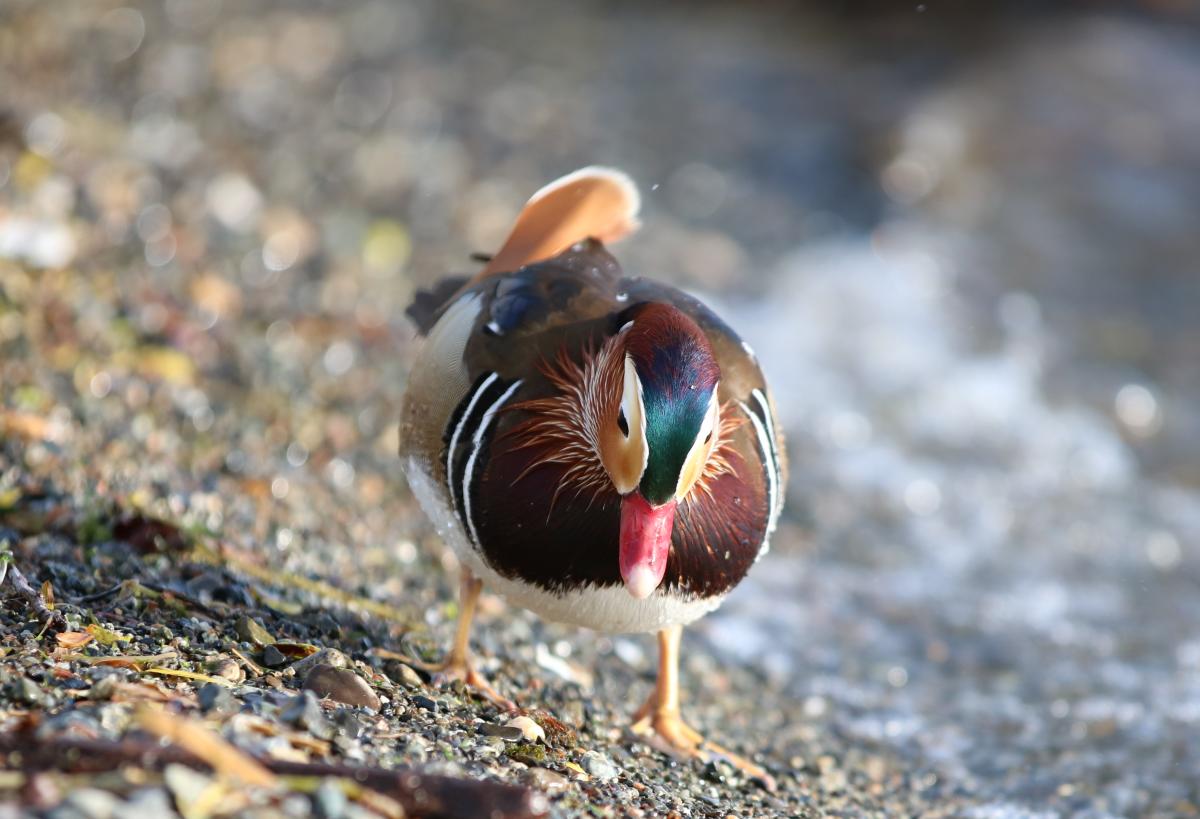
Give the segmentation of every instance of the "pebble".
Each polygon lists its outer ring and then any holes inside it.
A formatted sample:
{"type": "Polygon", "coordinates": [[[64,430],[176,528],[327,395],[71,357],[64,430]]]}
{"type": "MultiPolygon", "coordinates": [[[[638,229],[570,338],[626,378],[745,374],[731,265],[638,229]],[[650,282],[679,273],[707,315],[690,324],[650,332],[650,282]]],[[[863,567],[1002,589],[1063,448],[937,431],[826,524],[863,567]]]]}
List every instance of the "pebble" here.
{"type": "Polygon", "coordinates": [[[350,664],[349,659],[341,651],[331,648],[322,648],[316,652],[293,663],[291,667],[295,672],[297,676],[305,676],[314,668],[320,665],[331,666],[335,668],[347,668],[350,664]]]}
{"type": "Polygon", "coordinates": [[[212,785],[213,779],[209,776],[182,764],[169,764],[164,771],[164,780],[182,814],[189,815],[189,809],[212,785]]]}
{"type": "Polygon", "coordinates": [[[133,792],[125,803],[121,806],[119,814],[120,819],[160,819],[171,815],[173,811],[169,797],[164,789],[157,787],[147,787],[133,792]]]}
{"type": "Polygon", "coordinates": [[[202,711],[207,714],[232,714],[240,710],[240,705],[228,687],[215,683],[207,683],[199,689],[197,696],[202,711]]]}
{"type": "Polygon", "coordinates": [[[275,638],[257,621],[247,615],[243,615],[235,622],[235,631],[241,640],[260,648],[275,642],[275,638]]]}
{"type": "Polygon", "coordinates": [[[484,723],[479,728],[480,733],[490,737],[498,737],[506,741],[517,741],[523,738],[524,734],[522,730],[518,727],[509,725],[497,725],[488,723],[484,723]]]}
{"type": "Polygon", "coordinates": [[[436,701],[423,695],[414,695],[412,698],[412,702],[419,707],[427,711],[435,713],[438,711],[438,705],[436,701]]]}
{"type": "Polygon", "coordinates": [[[232,682],[242,682],[245,678],[245,673],[240,663],[233,659],[227,657],[223,657],[208,663],[208,673],[213,676],[228,680],[232,682]]]}
{"type": "Polygon", "coordinates": [[[90,819],[110,819],[116,812],[120,802],[115,796],[106,791],[90,787],[85,787],[72,791],[67,797],[65,802],[90,819]]]}
{"type": "Polygon", "coordinates": [[[349,669],[339,668],[326,664],[318,664],[312,668],[305,677],[302,687],[313,692],[319,697],[331,699],[344,704],[369,708],[378,711],[381,705],[379,697],[359,675],[349,669]]]}
{"type": "Polygon", "coordinates": [[[44,706],[49,704],[50,698],[35,681],[27,677],[21,676],[12,683],[12,692],[14,699],[27,704],[37,706],[44,706]]]}
{"type": "Polygon", "coordinates": [[[538,767],[532,767],[522,773],[521,778],[522,783],[541,791],[552,794],[565,790],[569,785],[569,779],[561,774],[546,768],[538,767]]]}
{"type": "Polygon", "coordinates": [[[505,726],[519,730],[521,735],[526,741],[533,742],[537,741],[546,742],[546,737],[544,729],[536,722],[527,716],[521,715],[510,720],[505,726]]]}
{"type": "Polygon", "coordinates": [[[94,682],[88,691],[87,698],[96,701],[110,700],[116,689],[119,678],[117,674],[107,674],[94,682]]]}
{"type": "Polygon", "coordinates": [[[321,783],[313,793],[313,801],[317,815],[325,819],[340,819],[345,814],[348,801],[344,790],[332,781],[327,779],[321,783]]]}
{"type": "Polygon", "coordinates": [[[334,727],[326,717],[317,697],[312,690],[304,690],[284,707],[280,713],[282,719],[308,731],[319,739],[328,740],[334,737],[335,732],[334,727]]]}
{"type": "Polygon", "coordinates": [[[576,729],[582,728],[586,721],[586,713],[584,705],[581,700],[573,700],[564,704],[558,711],[563,722],[576,729]]]}
{"type": "Polygon", "coordinates": [[[268,645],[262,650],[261,661],[263,665],[272,668],[277,668],[288,663],[288,658],[274,645],[268,645]]]}
{"type": "Polygon", "coordinates": [[[403,685],[409,688],[424,688],[424,682],[416,671],[411,667],[406,664],[399,662],[391,662],[385,668],[387,675],[395,682],[403,685]]]}
{"type": "Polygon", "coordinates": [[[606,756],[597,751],[589,750],[582,755],[579,761],[581,766],[590,775],[601,781],[606,781],[614,779],[620,774],[620,769],[606,756]]]}

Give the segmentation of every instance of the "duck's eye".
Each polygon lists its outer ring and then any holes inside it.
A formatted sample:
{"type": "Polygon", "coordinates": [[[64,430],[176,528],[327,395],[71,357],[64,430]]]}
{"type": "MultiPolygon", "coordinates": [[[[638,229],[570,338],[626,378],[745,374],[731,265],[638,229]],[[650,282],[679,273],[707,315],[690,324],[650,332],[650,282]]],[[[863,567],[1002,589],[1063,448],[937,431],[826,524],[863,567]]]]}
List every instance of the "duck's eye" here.
{"type": "Polygon", "coordinates": [[[628,438],[630,432],[628,422],[625,415],[624,409],[622,407],[619,411],[617,422],[619,428],[624,436],[628,438]]]}

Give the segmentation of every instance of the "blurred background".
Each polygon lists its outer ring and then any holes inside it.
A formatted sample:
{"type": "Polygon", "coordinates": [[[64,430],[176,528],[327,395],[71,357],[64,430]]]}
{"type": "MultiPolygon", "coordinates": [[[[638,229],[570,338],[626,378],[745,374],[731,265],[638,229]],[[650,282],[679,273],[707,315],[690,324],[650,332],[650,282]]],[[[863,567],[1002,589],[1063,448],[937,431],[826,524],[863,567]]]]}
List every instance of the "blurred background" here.
{"type": "MultiPolygon", "coordinates": [[[[413,292],[497,246],[524,199],[546,181],[587,163],[625,168],[643,186],[645,228],[616,251],[627,270],[668,280],[702,296],[744,333],[766,366],[790,440],[789,506],[770,558],[693,637],[714,659],[761,675],[773,720],[772,758],[814,766],[807,776],[822,794],[857,793],[876,807],[978,816],[1193,815],[1200,801],[1200,13],[1193,2],[949,4],[636,3],[328,2],[2,0],[0,25],[0,401],[14,416],[46,422],[18,464],[73,492],[136,496],[178,517],[202,522],[294,569],[331,572],[388,599],[435,600],[451,583],[420,572],[431,550],[396,463],[396,413],[414,343],[403,312],[413,292]],[[877,792],[855,761],[864,747],[892,761],[877,792]]],[[[595,661],[649,666],[648,645],[599,642],[595,661]]]]}

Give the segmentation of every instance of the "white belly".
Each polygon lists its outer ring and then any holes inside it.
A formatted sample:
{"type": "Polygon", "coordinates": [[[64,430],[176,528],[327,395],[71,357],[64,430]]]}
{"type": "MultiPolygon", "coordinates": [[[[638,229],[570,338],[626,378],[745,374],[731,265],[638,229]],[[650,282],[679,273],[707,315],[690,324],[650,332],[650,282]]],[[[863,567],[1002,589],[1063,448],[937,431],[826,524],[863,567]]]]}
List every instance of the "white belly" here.
{"type": "Polygon", "coordinates": [[[588,586],[559,593],[503,577],[486,565],[464,532],[461,524],[451,509],[444,488],[432,477],[430,467],[418,455],[404,458],[404,466],[412,492],[441,535],[450,545],[458,558],[480,578],[489,590],[499,594],[511,603],[529,609],[545,619],[609,633],[650,632],[674,625],[686,625],[718,607],[724,597],[688,598],[659,591],[642,600],[635,599],[622,587],[588,586]]]}

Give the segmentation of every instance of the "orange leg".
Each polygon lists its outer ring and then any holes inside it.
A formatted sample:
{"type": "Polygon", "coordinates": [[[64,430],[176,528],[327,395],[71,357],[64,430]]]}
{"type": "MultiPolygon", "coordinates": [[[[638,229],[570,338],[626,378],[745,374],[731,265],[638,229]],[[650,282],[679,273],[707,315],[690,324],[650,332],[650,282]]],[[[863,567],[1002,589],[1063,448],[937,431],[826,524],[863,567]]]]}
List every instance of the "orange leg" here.
{"type": "Polygon", "coordinates": [[[703,761],[724,760],[747,775],[762,782],[770,791],[775,789],[775,781],[763,768],[709,741],[685,723],[681,715],[679,701],[678,663],[682,627],[674,626],[658,632],[659,652],[659,668],[655,689],[634,716],[633,732],[647,739],[650,744],[662,751],[683,758],[696,758],[703,761]]]}
{"type": "Polygon", "coordinates": [[[471,659],[469,644],[470,630],[478,598],[482,588],[482,581],[475,577],[467,568],[463,566],[460,595],[460,610],[457,619],[455,637],[449,653],[440,664],[431,664],[409,661],[413,665],[433,674],[433,682],[438,685],[460,680],[490,702],[507,711],[515,711],[518,707],[514,702],[502,696],[474,666],[471,659]]]}

